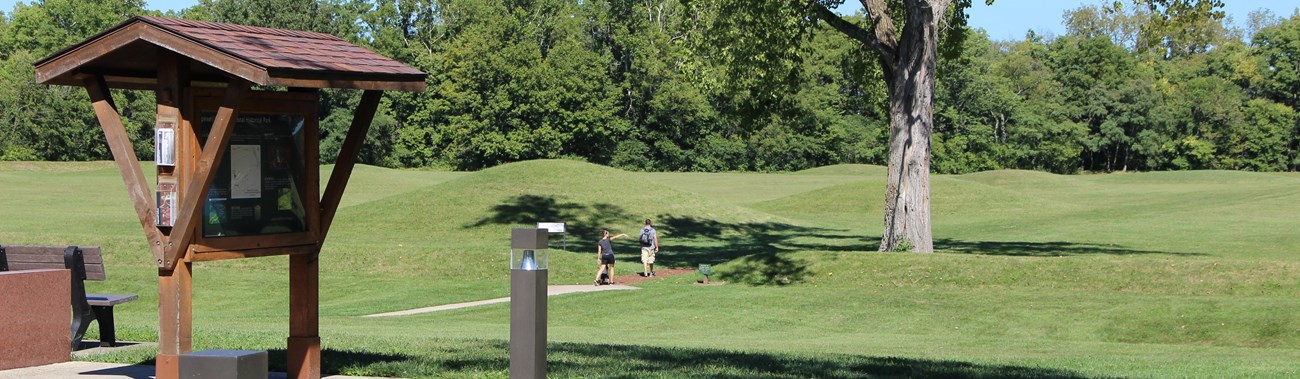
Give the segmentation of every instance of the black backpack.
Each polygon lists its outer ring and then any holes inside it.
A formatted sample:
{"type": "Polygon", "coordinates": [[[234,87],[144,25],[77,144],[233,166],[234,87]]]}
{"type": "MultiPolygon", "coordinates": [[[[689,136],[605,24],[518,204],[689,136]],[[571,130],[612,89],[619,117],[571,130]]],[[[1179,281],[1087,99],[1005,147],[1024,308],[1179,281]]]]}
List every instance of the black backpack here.
{"type": "Polygon", "coordinates": [[[647,229],[643,230],[640,236],[640,242],[641,246],[645,246],[647,247],[652,245],[653,240],[650,231],[647,229]]]}

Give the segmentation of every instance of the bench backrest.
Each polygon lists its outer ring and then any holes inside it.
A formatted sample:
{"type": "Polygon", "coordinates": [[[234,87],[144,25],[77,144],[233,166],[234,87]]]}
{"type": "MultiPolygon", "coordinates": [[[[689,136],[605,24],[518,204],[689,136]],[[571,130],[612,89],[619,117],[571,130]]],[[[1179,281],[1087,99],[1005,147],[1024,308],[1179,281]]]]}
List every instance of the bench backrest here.
{"type": "MultiPolygon", "coordinates": [[[[7,271],[17,271],[39,269],[65,269],[64,253],[69,246],[40,246],[18,245],[0,245],[0,270],[7,266],[7,271]]],[[[78,250],[82,251],[87,280],[105,280],[105,271],[100,247],[94,246],[79,246],[78,250]]]]}

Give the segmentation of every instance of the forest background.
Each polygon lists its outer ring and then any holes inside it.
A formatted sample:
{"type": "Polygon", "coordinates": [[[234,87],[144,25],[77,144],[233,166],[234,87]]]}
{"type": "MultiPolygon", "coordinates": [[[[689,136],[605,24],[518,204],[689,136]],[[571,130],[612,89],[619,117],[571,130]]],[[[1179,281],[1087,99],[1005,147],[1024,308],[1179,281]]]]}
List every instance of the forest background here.
{"type": "MultiPolygon", "coordinates": [[[[841,163],[884,164],[887,146],[888,114],[884,84],[872,51],[808,17],[794,20],[805,32],[793,52],[758,65],[765,57],[736,57],[728,39],[740,33],[762,33],[771,26],[722,12],[709,0],[206,0],[190,8],[162,13],[145,9],[143,0],[46,0],[19,4],[0,18],[0,160],[105,160],[111,157],[82,88],[35,85],[32,63],[134,16],[144,14],[322,32],[351,41],[429,73],[426,92],[387,93],[359,159],[377,166],[473,170],[520,160],[561,157],[644,171],[787,171],[841,163]]],[[[1297,171],[1300,160],[1300,12],[1282,16],[1266,11],[1253,12],[1239,27],[1215,16],[1178,28],[1142,28],[1154,19],[1144,9],[1107,2],[1066,11],[1063,36],[1029,33],[1019,41],[995,41],[976,29],[939,61],[932,154],[934,172],[959,173],[999,169],[1028,169],[1059,173],[1207,169],[1297,171]]],[[[359,98],[358,91],[324,90],[322,94],[322,158],[332,162],[359,98]]],[[[114,95],[140,157],[152,156],[153,94],[147,91],[116,91],[114,95]]]]}

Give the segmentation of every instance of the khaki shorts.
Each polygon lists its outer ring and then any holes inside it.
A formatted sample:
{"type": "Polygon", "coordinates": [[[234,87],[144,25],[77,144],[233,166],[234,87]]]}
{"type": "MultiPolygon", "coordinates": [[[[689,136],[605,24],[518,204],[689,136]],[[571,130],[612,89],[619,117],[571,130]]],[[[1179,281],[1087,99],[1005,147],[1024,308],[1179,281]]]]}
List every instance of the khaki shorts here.
{"type": "Polygon", "coordinates": [[[654,250],[650,247],[641,247],[641,261],[646,264],[655,264],[655,254],[654,250]]]}

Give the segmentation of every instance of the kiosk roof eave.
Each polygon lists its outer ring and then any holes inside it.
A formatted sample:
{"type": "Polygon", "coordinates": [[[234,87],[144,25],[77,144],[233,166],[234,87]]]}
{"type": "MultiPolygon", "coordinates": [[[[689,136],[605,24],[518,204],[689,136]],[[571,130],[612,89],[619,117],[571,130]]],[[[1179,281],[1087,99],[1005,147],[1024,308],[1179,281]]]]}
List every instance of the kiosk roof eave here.
{"type": "Polygon", "coordinates": [[[396,61],[327,34],[167,18],[139,16],[131,19],[84,41],[61,50],[35,63],[37,83],[81,86],[84,75],[101,75],[111,88],[150,89],[155,87],[158,79],[157,58],[163,49],[172,51],[193,61],[191,76],[195,86],[223,86],[228,77],[237,77],[257,85],[311,88],[343,88],[372,90],[422,91],[427,74],[396,61]]]}

